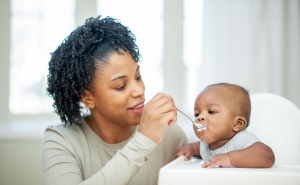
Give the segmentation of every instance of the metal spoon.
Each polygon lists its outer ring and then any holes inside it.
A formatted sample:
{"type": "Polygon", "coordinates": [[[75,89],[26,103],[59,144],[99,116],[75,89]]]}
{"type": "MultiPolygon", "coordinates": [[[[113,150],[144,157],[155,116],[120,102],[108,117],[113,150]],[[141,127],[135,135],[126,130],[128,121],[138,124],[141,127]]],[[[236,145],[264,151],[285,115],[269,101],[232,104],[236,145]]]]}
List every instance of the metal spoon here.
{"type": "Polygon", "coordinates": [[[203,130],[206,130],[208,128],[203,124],[194,122],[193,120],[184,113],[177,108],[176,109],[190,120],[198,129],[197,131],[199,131],[199,132],[203,130]]]}

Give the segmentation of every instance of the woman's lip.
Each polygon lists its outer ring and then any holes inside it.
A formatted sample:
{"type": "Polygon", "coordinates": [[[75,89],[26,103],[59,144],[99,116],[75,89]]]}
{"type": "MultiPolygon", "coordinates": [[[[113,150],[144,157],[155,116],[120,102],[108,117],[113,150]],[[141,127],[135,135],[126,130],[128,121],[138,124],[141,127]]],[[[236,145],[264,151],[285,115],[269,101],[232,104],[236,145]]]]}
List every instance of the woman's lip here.
{"type": "Polygon", "coordinates": [[[136,109],[144,106],[144,101],[140,102],[133,106],[128,109],[136,109]]]}
{"type": "Polygon", "coordinates": [[[142,106],[138,107],[129,108],[129,110],[137,114],[142,114],[144,105],[142,103],[142,106]]]}

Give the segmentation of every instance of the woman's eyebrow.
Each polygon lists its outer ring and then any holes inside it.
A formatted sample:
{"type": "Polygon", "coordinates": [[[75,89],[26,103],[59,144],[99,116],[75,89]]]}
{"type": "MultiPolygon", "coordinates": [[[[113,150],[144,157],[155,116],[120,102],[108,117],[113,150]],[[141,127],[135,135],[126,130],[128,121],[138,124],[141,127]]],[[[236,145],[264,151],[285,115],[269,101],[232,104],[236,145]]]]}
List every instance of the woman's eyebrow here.
{"type": "MultiPolygon", "coordinates": [[[[110,81],[110,83],[114,81],[120,79],[128,77],[126,76],[119,76],[115,78],[110,81]]],[[[140,66],[138,64],[138,68],[137,66],[136,72],[139,70],[140,66]]]]}
{"type": "Polygon", "coordinates": [[[128,76],[119,76],[115,78],[110,81],[110,83],[119,79],[126,78],[128,76]]]}

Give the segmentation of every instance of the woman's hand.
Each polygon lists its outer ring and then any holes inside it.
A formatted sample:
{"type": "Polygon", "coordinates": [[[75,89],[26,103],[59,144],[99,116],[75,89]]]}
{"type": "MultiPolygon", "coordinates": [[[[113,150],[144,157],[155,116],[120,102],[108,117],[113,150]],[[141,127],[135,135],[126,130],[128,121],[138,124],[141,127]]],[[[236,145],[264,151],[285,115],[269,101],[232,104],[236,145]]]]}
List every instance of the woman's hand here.
{"type": "Polygon", "coordinates": [[[143,134],[149,138],[154,142],[157,144],[160,142],[165,128],[168,124],[169,126],[173,124],[177,121],[177,113],[174,101],[172,97],[168,95],[162,93],[158,93],[147,103],[144,106],[144,107],[138,131],[143,134]]]}

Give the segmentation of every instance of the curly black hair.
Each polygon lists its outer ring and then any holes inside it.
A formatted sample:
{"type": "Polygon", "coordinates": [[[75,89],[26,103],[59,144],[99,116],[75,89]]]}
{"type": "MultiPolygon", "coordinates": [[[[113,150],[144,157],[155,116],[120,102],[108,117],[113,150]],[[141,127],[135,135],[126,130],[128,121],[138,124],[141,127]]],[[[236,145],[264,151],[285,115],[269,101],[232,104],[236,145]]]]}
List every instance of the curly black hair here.
{"type": "Polygon", "coordinates": [[[102,67],[98,63],[106,63],[109,56],[113,53],[121,53],[125,52],[129,53],[136,62],[140,62],[141,55],[140,57],[139,49],[135,42],[136,38],[132,33],[129,28],[121,24],[119,20],[110,17],[102,18],[99,16],[95,18],[92,17],[86,20],[84,25],[76,28],[57,48],[51,55],[49,63],[49,73],[47,77],[47,82],[48,86],[46,90],[48,95],[54,100],[53,106],[55,110],[55,113],[59,115],[62,122],[66,125],[79,124],[77,120],[82,118],[82,108],[80,105],[80,97],[85,96],[85,90],[89,90],[93,92],[91,85],[92,80],[94,77],[95,71],[102,67]]]}

